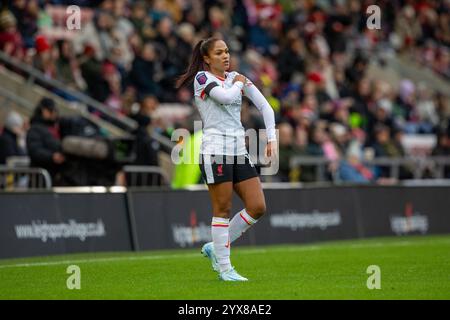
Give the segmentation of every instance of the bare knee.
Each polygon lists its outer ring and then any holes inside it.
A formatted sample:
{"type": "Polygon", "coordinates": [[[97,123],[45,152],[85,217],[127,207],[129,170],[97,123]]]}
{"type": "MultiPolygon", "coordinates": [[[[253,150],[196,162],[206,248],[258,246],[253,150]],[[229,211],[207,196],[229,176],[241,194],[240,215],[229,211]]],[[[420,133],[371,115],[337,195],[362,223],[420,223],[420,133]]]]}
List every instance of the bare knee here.
{"type": "Polygon", "coordinates": [[[214,216],[217,217],[224,218],[228,218],[230,217],[231,209],[231,203],[217,203],[214,210],[214,216]]]}
{"type": "Polygon", "coordinates": [[[261,218],[266,212],[266,205],[264,202],[260,202],[260,203],[255,204],[247,208],[247,212],[252,218],[257,219],[261,218]]]}

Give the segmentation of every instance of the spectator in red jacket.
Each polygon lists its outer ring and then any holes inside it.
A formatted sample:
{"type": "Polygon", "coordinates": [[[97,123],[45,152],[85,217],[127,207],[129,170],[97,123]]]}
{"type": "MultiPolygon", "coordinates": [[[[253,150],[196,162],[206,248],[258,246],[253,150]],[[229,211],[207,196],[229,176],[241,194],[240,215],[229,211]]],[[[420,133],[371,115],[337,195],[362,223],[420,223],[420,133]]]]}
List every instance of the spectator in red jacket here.
{"type": "Polygon", "coordinates": [[[22,59],[24,55],[24,46],[21,34],[17,29],[17,23],[16,19],[12,13],[7,10],[5,10],[0,13],[0,50],[11,56],[22,59]]]}

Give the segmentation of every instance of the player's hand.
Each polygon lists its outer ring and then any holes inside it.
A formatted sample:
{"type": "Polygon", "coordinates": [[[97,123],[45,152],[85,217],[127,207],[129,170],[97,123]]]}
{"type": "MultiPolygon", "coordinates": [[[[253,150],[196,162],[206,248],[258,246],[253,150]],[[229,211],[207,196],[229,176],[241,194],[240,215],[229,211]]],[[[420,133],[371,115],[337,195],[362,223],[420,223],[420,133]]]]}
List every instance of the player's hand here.
{"type": "Polygon", "coordinates": [[[265,156],[268,158],[272,158],[272,159],[276,157],[277,155],[277,141],[269,141],[266,146],[265,149],[265,156]]]}
{"type": "Polygon", "coordinates": [[[247,81],[247,78],[244,76],[240,74],[238,74],[238,76],[237,74],[233,80],[233,84],[238,81],[242,82],[244,85],[247,81]]]}

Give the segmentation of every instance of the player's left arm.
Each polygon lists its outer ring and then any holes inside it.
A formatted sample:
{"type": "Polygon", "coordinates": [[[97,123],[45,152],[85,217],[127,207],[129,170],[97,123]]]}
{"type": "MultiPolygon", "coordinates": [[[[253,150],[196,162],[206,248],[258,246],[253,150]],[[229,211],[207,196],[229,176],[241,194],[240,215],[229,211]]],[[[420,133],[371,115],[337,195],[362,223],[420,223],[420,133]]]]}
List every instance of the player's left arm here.
{"type": "Polygon", "coordinates": [[[275,155],[274,153],[276,150],[276,140],[275,121],[275,117],[273,109],[267,100],[257,87],[247,78],[247,83],[244,85],[243,90],[244,95],[249,98],[256,107],[261,113],[263,117],[266,129],[267,136],[268,140],[266,151],[267,156],[270,157],[275,155]]]}

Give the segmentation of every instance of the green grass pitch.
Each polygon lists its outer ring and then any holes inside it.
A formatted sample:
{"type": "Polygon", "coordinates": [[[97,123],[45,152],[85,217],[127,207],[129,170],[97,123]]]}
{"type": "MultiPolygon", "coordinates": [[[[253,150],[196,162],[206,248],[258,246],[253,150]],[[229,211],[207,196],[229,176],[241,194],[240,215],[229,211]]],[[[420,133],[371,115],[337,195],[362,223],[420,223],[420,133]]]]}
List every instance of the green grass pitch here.
{"type": "Polygon", "coordinates": [[[283,245],[260,247],[235,247],[232,251],[232,263],[241,274],[249,278],[249,283],[226,283],[219,281],[208,260],[200,255],[199,249],[122,253],[83,254],[8,260],[0,260],[0,299],[171,299],[182,300],[205,299],[434,299],[450,299],[450,235],[385,238],[331,242],[302,245],[283,245]],[[68,290],[66,283],[69,276],[67,268],[70,264],[80,267],[80,290],[68,290]],[[379,266],[381,289],[367,289],[367,280],[372,274],[367,274],[367,268],[371,265],[379,266]]]}

